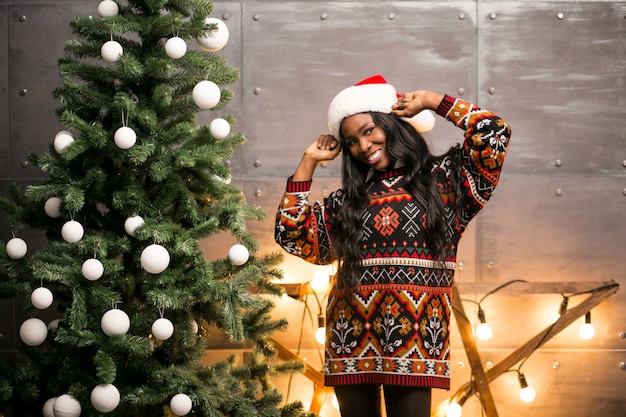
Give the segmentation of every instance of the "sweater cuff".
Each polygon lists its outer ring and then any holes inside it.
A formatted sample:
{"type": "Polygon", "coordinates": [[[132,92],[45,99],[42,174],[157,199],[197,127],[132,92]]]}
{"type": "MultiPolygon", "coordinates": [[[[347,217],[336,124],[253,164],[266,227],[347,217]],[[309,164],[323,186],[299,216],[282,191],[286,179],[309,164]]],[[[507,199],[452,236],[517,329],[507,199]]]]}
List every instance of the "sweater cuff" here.
{"type": "Polygon", "coordinates": [[[435,113],[445,118],[454,105],[456,98],[445,93],[444,97],[438,107],[435,113]]]}
{"type": "Polygon", "coordinates": [[[286,192],[288,193],[292,193],[309,192],[311,188],[312,180],[304,181],[292,181],[293,176],[291,176],[287,179],[286,192]]]}

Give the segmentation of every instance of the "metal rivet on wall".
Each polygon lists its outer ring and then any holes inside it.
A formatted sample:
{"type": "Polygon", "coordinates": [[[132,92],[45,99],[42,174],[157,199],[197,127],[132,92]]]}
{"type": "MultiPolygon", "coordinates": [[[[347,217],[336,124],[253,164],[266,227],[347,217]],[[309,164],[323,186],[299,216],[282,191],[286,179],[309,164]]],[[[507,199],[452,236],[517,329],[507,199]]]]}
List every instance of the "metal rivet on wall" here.
{"type": "Polygon", "coordinates": [[[626,168],[626,160],[623,160],[622,164],[624,168],[625,166],[626,168]]]}
{"type": "Polygon", "coordinates": [[[258,87],[254,89],[254,94],[256,95],[260,95],[261,93],[261,89],[258,87]]]}
{"type": "Polygon", "coordinates": [[[555,166],[557,167],[561,167],[562,165],[562,160],[560,159],[556,159],[555,162],[555,166]]]}
{"type": "Polygon", "coordinates": [[[254,166],[256,167],[260,167],[262,165],[260,160],[255,160],[254,162],[254,166]]]}
{"type": "Polygon", "coordinates": [[[625,362],[621,362],[619,365],[619,368],[622,369],[626,369],[626,364],[625,362]]]}
{"type": "Polygon", "coordinates": [[[230,18],[230,14],[226,13],[225,12],[222,16],[223,21],[224,20],[228,20],[230,18]]]}
{"type": "Polygon", "coordinates": [[[494,12],[492,12],[489,16],[491,20],[495,20],[497,18],[497,14],[494,12]]]}
{"type": "Polygon", "coordinates": [[[462,262],[458,262],[457,265],[458,269],[462,271],[464,267],[464,262],[460,261],[462,262]]]}
{"type": "Polygon", "coordinates": [[[231,167],[231,160],[225,160],[224,162],[224,166],[229,167],[231,167]]]}
{"type": "Polygon", "coordinates": [[[321,20],[326,20],[328,18],[328,14],[326,13],[322,13],[320,16],[321,20]]]}
{"type": "Polygon", "coordinates": [[[460,20],[464,20],[466,16],[465,13],[459,13],[458,18],[460,20]]]}
{"type": "Polygon", "coordinates": [[[262,192],[258,187],[256,190],[255,188],[255,193],[254,193],[257,198],[261,197],[262,196],[262,192]]]}
{"type": "Polygon", "coordinates": [[[261,16],[257,14],[256,14],[254,15],[253,16],[253,20],[257,21],[260,20],[261,16]]]}
{"type": "Polygon", "coordinates": [[[324,161],[319,165],[323,168],[326,168],[328,166],[328,162],[324,161]]]}
{"type": "Polygon", "coordinates": [[[464,369],[466,365],[465,364],[463,361],[459,361],[458,364],[459,369],[464,369]]]}
{"type": "Polygon", "coordinates": [[[389,13],[388,15],[388,19],[390,20],[394,20],[396,16],[395,13],[389,13]]]}
{"type": "Polygon", "coordinates": [[[557,369],[560,367],[560,363],[557,361],[555,361],[552,366],[552,368],[556,370],[557,369]]]}
{"type": "Polygon", "coordinates": [[[562,194],[563,192],[561,188],[557,188],[555,193],[558,197],[562,196],[562,194]]]}
{"type": "Polygon", "coordinates": [[[26,96],[28,91],[26,90],[28,89],[22,89],[19,94],[22,96],[26,96]]]}
{"type": "Polygon", "coordinates": [[[21,22],[25,22],[27,19],[25,15],[22,15],[18,17],[18,21],[21,22]]]}
{"type": "Polygon", "coordinates": [[[458,90],[458,94],[460,95],[464,95],[465,91],[465,89],[463,88],[459,88],[458,90]]]}
{"type": "Polygon", "coordinates": [[[30,163],[26,160],[25,160],[21,163],[21,167],[23,168],[27,168],[29,164],[30,163]]]}
{"type": "Polygon", "coordinates": [[[488,369],[491,369],[493,367],[493,363],[492,361],[488,361],[485,363],[485,367],[488,369]]]}
{"type": "Polygon", "coordinates": [[[620,338],[622,339],[626,339],[626,332],[620,332],[619,335],[620,338]]]}
{"type": "Polygon", "coordinates": [[[322,197],[326,198],[327,196],[328,198],[329,193],[328,189],[325,185],[323,189],[322,187],[322,197]]]}
{"type": "Polygon", "coordinates": [[[624,194],[626,197],[626,188],[624,188],[623,192],[623,196],[624,194]]]}
{"type": "Polygon", "coordinates": [[[489,91],[489,94],[494,95],[496,91],[495,87],[490,87],[488,91],[489,91]]]}
{"type": "Polygon", "coordinates": [[[557,16],[556,14],[557,19],[562,20],[564,18],[564,14],[560,12],[558,14],[557,12],[557,16]]]}
{"type": "Polygon", "coordinates": [[[487,267],[488,269],[492,269],[495,263],[493,260],[489,260],[487,263],[487,267]]]}

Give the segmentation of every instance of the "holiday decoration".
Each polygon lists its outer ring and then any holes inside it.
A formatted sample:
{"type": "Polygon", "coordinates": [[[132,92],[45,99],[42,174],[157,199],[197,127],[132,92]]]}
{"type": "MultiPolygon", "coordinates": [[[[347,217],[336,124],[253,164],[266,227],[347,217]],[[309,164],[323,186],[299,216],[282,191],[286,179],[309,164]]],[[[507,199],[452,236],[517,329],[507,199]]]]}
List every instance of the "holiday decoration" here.
{"type": "Polygon", "coordinates": [[[178,416],[183,416],[187,414],[191,411],[193,405],[190,397],[183,393],[179,393],[172,398],[170,402],[170,408],[172,412],[178,416]]]}
{"type": "Polygon", "coordinates": [[[249,251],[244,245],[240,244],[235,244],[229,249],[228,253],[228,257],[231,263],[238,266],[245,264],[248,260],[249,256],[249,251]]]}
{"type": "Polygon", "coordinates": [[[34,290],[31,295],[31,302],[35,308],[42,310],[46,309],[52,305],[54,298],[52,292],[47,288],[43,287],[39,287],[34,290]]]}
{"type": "Polygon", "coordinates": [[[132,216],[128,218],[127,218],[124,224],[124,228],[126,233],[131,236],[135,236],[135,233],[136,229],[144,224],[144,219],[140,216],[132,216]]]}
{"type": "Polygon", "coordinates": [[[55,417],[53,411],[54,402],[56,401],[57,397],[52,397],[47,400],[44,404],[42,408],[42,411],[43,417],[55,417]]]}
{"type": "Polygon", "coordinates": [[[123,311],[119,309],[111,309],[104,314],[101,319],[101,328],[104,333],[108,336],[126,334],[130,328],[130,320],[127,314],[123,311]]]}
{"type": "Polygon", "coordinates": [[[20,337],[22,341],[26,344],[30,346],[37,346],[42,344],[46,339],[48,334],[48,330],[46,324],[41,320],[37,318],[31,318],[24,321],[20,327],[19,332],[20,337]]]}
{"type": "Polygon", "coordinates": [[[230,125],[226,119],[220,118],[215,118],[209,125],[209,130],[212,136],[217,139],[223,139],[227,137],[230,133],[230,125]]]}
{"type": "Polygon", "coordinates": [[[111,412],[119,405],[121,397],[118,389],[113,384],[100,384],[93,389],[90,396],[90,400],[94,408],[99,411],[105,413],[111,412]]]}
{"type": "Polygon", "coordinates": [[[98,14],[102,17],[110,17],[117,16],[119,12],[119,8],[117,4],[112,0],[102,0],[98,6],[98,14]]]}
{"type": "Polygon", "coordinates": [[[205,35],[197,38],[196,40],[201,48],[209,52],[215,52],[221,50],[227,43],[229,39],[229,31],[227,25],[222,20],[212,17],[205,18],[205,23],[209,25],[216,25],[216,28],[205,35]]]}
{"type": "Polygon", "coordinates": [[[52,197],[45,201],[44,207],[44,211],[49,217],[53,218],[57,218],[61,216],[61,212],[60,211],[62,203],[61,199],[57,197],[52,197]]]}
{"type": "Polygon", "coordinates": [[[59,325],[62,320],[60,319],[54,319],[47,325],[48,330],[53,332],[57,330],[59,325]]]}
{"type": "Polygon", "coordinates": [[[221,97],[221,92],[218,85],[211,81],[205,80],[198,83],[194,88],[192,92],[192,98],[196,105],[202,109],[211,109],[216,106],[219,102],[221,97]]]}
{"type": "Polygon", "coordinates": [[[104,267],[102,263],[98,259],[94,258],[90,258],[83,263],[81,267],[81,272],[83,276],[87,279],[91,281],[95,281],[101,278],[104,272],[104,267]]]}
{"type": "Polygon", "coordinates": [[[167,340],[172,336],[174,329],[173,325],[171,321],[165,318],[158,318],[153,324],[151,329],[154,337],[160,340],[167,340]]]}
{"type": "Polygon", "coordinates": [[[131,128],[125,126],[118,128],[114,135],[114,141],[117,146],[122,149],[128,149],[135,145],[136,141],[136,135],[135,131],[131,128]]]}
{"type": "Polygon", "coordinates": [[[84,229],[82,225],[78,222],[73,220],[70,220],[63,225],[61,230],[61,234],[64,240],[69,243],[75,243],[81,240],[84,234],[84,229]]]}
{"type": "Polygon", "coordinates": [[[59,154],[70,144],[74,141],[74,139],[71,133],[67,131],[59,131],[55,136],[53,143],[54,148],[59,154]]]}
{"type": "Polygon", "coordinates": [[[170,260],[169,252],[163,246],[156,244],[152,244],[145,248],[141,253],[140,260],[142,267],[148,272],[154,274],[158,274],[164,271],[168,267],[170,260]]]}
{"type": "Polygon", "coordinates": [[[178,59],[184,56],[187,50],[187,45],[184,39],[177,37],[172,37],[166,41],[165,45],[165,49],[166,53],[170,58],[174,59],[178,59]]]}
{"type": "Polygon", "coordinates": [[[12,259],[19,259],[23,258],[26,254],[28,249],[26,243],[23,239],[19,238],[11,238],[6,244],[5,248],[8,256],[12,259]]]}
{"type": "Polygon", "coordinates": [[[111,40],[104,43],[101,48],[101,55],[104,61],[111,63],[113,63],[117,61],[123,53],[123,49],[121,45],[116,41],[111,40]]]}
{"type": "Polygon", "coordinates": [[[79,417],[82,411],[80,403],[73,397],[68,394],[63,394],[56,399],[53,406],[53,411],[54,417],[79,417]]]}

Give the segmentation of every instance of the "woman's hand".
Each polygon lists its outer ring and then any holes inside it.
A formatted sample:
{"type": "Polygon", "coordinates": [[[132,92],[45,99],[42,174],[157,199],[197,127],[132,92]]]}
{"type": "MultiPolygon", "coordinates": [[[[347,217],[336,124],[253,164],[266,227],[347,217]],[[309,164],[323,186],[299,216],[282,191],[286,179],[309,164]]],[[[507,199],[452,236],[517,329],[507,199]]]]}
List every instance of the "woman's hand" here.
{"type": "Polygon", "coordinates": [[[292,178],[293,181],[307,181],[311,179],[317,165],[322,162],[335,159],[339,154],[341,150],[341,147],[338,141],[331,135],[326,134],[324,135],[320,135],[318,139],[312,143],[307,147],[299,164],[292,178]]]}
{"type": "Polygon", "coordinates": [[[407,117],[409,118],[414,116],[420,112],[427,109],[435,111],[443,98],[441,94],[424,90],[416,90],[418,91],[402,93],[401,97],[399,97],[397,103],[392,106],[392,114],[401,117],[407,117]]]}

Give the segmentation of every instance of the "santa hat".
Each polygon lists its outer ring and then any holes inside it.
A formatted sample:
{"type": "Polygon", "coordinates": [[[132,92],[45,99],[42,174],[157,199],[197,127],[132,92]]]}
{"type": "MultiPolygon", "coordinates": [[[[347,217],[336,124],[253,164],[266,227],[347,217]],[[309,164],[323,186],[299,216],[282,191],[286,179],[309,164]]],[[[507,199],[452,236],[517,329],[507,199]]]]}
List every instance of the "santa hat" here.
{"type": "MultiPolygon", "coordinates": [[[[342,121],[346,118],[355,114],[369,112],[391,113],[392,107],[400,96],[392,85],[388,84],[385,78],[382,75],[378,74],[367,78],[341,91],[334,97],[329,106],[328,115],[328,123],[331,134],[336,138],[340,138],[340,126],[342,121]]],[[[418,131],[425,131],[430,129],[421,130],[420,125],[423,124],[416,120],[406,119],[415,126],[418,131]]],[[[424,119],[424,111],[417,114],[414,118],[424,119]]],[[[431,113],[427,111],[432,119],[435,120],[431,113]]]]}

